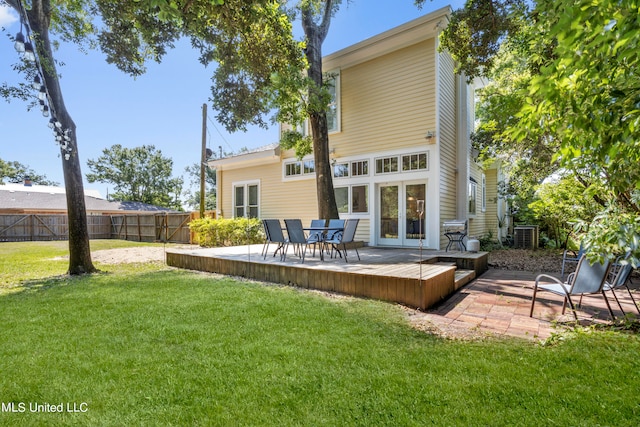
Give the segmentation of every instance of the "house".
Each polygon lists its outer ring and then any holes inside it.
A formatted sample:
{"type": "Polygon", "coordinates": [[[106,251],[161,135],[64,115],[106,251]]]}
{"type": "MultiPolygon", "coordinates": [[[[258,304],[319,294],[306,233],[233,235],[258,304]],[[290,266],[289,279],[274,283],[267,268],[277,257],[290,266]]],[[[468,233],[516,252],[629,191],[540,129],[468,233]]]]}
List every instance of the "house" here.
{"type": "MultiPolygon", "coordinates": [[[[0,185],[0,214],[67,214],[67,201],[64,187],[38,185],[26,182],[22,184],[10,183],[0,185]]],[[[85,204],[87,215],[108,215],[163,212],[176,212],[170,209],[138,202],[118,202],[106,200],[96,190],[85,190],[85,204]]]]}
{"type": "MultiPolygon", "coordinates": [[[[334,81],[334,97],[329,110],[331,164],[334,171],[333,181],[341,218],[360,218],[356,239],[375,246],[416,247],[420,244],[429,249],[444,249],[449,240],[444,235],[443,222],[456,219],[468,220],[468,236],[499,235],[498,218],[503,217],[505,206],[497,193],[498,182],[502,179],[499,167],[483,169],[474,159],[469,137],[474,125],[474,89],[465,78],[454,73],[454,62],[449,54],[438,50],[438,35],[446,25],[451,9],[446,7],[327,56],[323,60],[323,68],[334,81]],[[421,223],[417,208],[420,200],[424,200],[424,215],[421,223]]],[[[218,217],[301,218],[306,224],[318,215],[313,156],[297,159],[292,151],[281,150],[277,143],[253,151],[208,162],[217,172],[218,217]]]]}

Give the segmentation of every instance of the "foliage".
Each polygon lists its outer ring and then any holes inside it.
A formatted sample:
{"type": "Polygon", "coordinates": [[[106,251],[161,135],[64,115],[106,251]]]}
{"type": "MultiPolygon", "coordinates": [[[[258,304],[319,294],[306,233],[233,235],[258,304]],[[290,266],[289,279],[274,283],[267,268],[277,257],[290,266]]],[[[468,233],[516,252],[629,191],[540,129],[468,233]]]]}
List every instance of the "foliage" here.
{"type": "MultiPolygon", "coordinates": [[[[489,81],[477,91],[478,99],[476,111],[476,120],[480,123],[471,137],[473,146],[480,151],[480,159],[485,162],[499,162],[508,178],[500,190],[503,195],[510,195],[514,200],[516,209],[524,209],[531,200],[536,187],[547,177],[558,169],[558,163],[553,161],[553,156],[558,150],[559,142],[551,135],[543,131],[537,132],[533,129],[525,138],[517,139],[509,132],[511,128],[519,126],[518,114],[526,102],[526,93],[532,77],[532,72],[525,58],[529,57],[529,46],[512,36],[509,40],[505,41],[493,61],[493,69],[486,71],[489,81]]],[[[531,29],[523,24],[519,37],[526,36],[531,29]]]]}
{"type": "Polygon", "coordinates": [[[115,185],[115,192],[110,195],[115,200],[140,202],[160,206],[176,208],[179,203],[177,199],[182,187],[182,178],[171,178],[173,161],[169,158],[162,156],[161,151],[156,149],[153,145],[127,148],[119,144],[115,144],[109,148],[104,149],[103,154],[96,159],[88,159],[87,164],[91,172],[86,174],[88,182],[95,182],[110,183],[115,185]]]}
{"type": "MultiPolygon", "coordinates": [[[[195,211],[199,211],[200,205],[200,165],[196,163],[189,166],[185,167],[185,171],[190,179],[191,187],[197,186],[198,190],[192,192],[190,189],[184,192],[186,199],[184,202],[188,209],[195,211]]],[[[214,210],[216,207],[216,171],[205,166],[205,210],[214,210]]]]}
{"type": "MultiPolygon", "coordinates": [[[[632,218],[640,213],[640,133],[640,79],[637,73],[640,38],[637,21],[638,1],[625,2],[623,8],[617,0],[569,0],[565,1],[539,0],[532,4],[532,11],[517,6],[504,15],[514,26],[501,33],[493,20],[479,20],[482,11],[496,4],[493,0],[469,1],[461,15],[466,20],[443,35],[443,46],[448,46],[456,57],[456,49],[471,56],[469,60],[461,57],[464,66],[471,63],[470,76],[487,75],[495,81],[485,88],[480,116],[484,121],[474,138],[474,144],[488,155],[496,154],[510,170],[510,189],[522,205],[516,207],[519,216],[529,213],[523,204],[528,204],[535,188],[547,176],[558,171],[571,174],[585,191],[585,195],[600,205],[597,225],[608,224],[613,226],[627,214],[632,218]],[[477,51],[465,51],[466,45],[456,46],[469,28],[477,28],[477,35],[492,34],[477,51]],[[500,42],[500,49],[493,49],[492,40],[500,42]],[[620,217],[605,219],[614,212],[620,217]],[[492,61],[485,62],[487,53],[492,61]]],[[[590,214],[581,219],[594,248],[614,250],[616,246],[606,243],[605,235],[625,230],[629,233],[623,240],[627,242],[618,249],[635,247],[634,243],[640,236],[632,225],[607,231],[598,226],[587,228],[590,214]]],[[[598,254],[609,258],[618,255],[611,252],[598,254]]]]}
{"type": "MultiPolygon", "coordinates": [[[[440,49],[448,51],[456,62],[456,72],[465,75],[470,82],[476,78],[484,76],[493,68],[493,62],[502,42],[519,31],[523,15],[527,9],[526,2],[521,0],[468,0],[464,8],[453,11],[448,24],[442,33],[440,49]]],[[[421,7],[426,0],[416,0],[416,4],[421,7]]]]}
{"type": "Polygon", "coordinates": [[[534,201],[529,206],[542,229],[555,243],[554,248],[567,247],[567,242],[575,224],[580,221],[590,223],[594,218],[601,207],[585,191],[584,186],[572,175],[566,175],[558,179],[546,182],[537,187],[534,201]]]}
{"type": "Polygon", "coordinates": [[[618,206],[612,204],[605,210],[600,212],[592,222],[579,222],[576,226],[576,231],[585,233],[584,244],[589,249],[588,253],[592,261],[607,259],[614,261],[619,256],[636,267],[640,266],[640,220],[640,216],[634,213],[626,211],[618,206]]]}
{"type": "Polygon", "coordinates": [[[41,175],[37,173],[28,166],[16,161],[5,161],[0,158],[0,185],[4,182],[5,178],[9,183],[23,183],[27,178],[30,179],[33,184],[53,186],[58,186],[59,183],[47,179],[46,175],[41,175]]]}
{"type": "MultiPolygon", "coordinates": [[[[639,230],[631,222],[621,221],[627,225],[610,231],[602,227],[616,225],[624,218],[636,218],[640,212],[640,133],[640,79],[636,71],[639,64],[640,35],[637,22],[639,2],[633,0],[621,8],[618,1],[606,0],[596,3],[586,0],[563,2],[540,0],[537,4],[536,36],[531,43],[537,42],[541,51],[552,45],[554,54],[540,69],[540,74],[532,79],[526,103],[521,112],[521,123],[513,129],[513,136],[525,138],[531,129],[544,129],[561,142],[555,158],[564,169],[574,172],[582,181],[587,193],[606,205],[588,232],[592,249],[613,250],[617,247],[611,244],[612,233],[622,240],[620,250],[631,250],[634,259],[640,258],[635,242],[640,238],[639,230]]],[[[621,253],[604,252],[601,256],[613,257],[621,253]]]]}
{"type": "Polygon", "coordinates": [[[251,244],[262,243],[265,238],[261,221],[256,218],[249,218],[240,217],[231,219],[223,218],[216,219],[210,218],[202,218],[191,221],[189,225],[190,229],[196,233],[200,246],[208,247],[235,246],[251,244]]]}

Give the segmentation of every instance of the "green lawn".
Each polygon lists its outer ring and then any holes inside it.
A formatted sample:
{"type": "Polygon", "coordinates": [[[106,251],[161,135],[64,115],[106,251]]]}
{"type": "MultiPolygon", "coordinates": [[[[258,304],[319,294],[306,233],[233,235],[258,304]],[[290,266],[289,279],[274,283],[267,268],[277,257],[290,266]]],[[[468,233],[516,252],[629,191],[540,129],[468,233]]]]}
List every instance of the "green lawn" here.
{"type": "MultiPolygon", "coordinates": [[[[390,304],[365,300],[327,298],[291,288],[266,285],[165,268],[157,264],[118,266],[97,265],[103,272],[88,277],[64,278],[65,262],[52,259],[65,253],[66,242],[58,243],[0,243],[1,288],[12,289],[0,297],[0,425],[222,425],[325,425],[329,426],[482,425],[595,425],[636,426],[640,424],[640,340],[637,335],[609,332],[576,333],[547,346],[511,339],[467,342],[443,340],[409,328],[400,309],[390,304]],[[44,413],[30,412],[34,404],[60,405],[85,412],[44,413]],[[23,404],[24,412],[10,413],[10,402],[17,411],[23,404]]],[[[96,242],[94,248],[114,243],[96,242]]]]}

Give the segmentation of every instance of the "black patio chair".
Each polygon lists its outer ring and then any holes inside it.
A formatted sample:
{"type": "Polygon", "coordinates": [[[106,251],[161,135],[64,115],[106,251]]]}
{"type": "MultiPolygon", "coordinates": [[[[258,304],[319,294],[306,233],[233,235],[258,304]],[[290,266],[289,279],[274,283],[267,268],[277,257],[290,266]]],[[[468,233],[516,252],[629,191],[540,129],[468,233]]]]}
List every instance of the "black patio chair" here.
{"type": "Polygon", "coordinates": [[[306,251],[309,245],[314,244],[314,242],[309,242],[307,236],[306,236],[300,219],[284,219],[288,236],[288,240],[284,247],[282,260],[285,260],[289,244],[293,244],[295,249],[297,250],[297,254],[301,257],[302,263],[304,263],[306,251]]]}
{"type": "Polygon", "coordinates": [[[278,219],[266,219],[262,221],[265,228],[265,234],[266,236],[265,243],[263,246],[263,258],[265,259],[268,252],[268,248],[271,243],[277,244],[277,247],[273,254],[274,258],[278,251],[283,251],[280,256],[282,261],[284,253],[284,248],[287,242],[287,241],[282,230],[281,224],[278,219]]]}
{"type": "MultiPolygon", "coordinates": [[[[346,245],[354,242],[355,235],[359,219],[347,219],[344,224],[344,230],[334,233],[332,238],[325,239],[325,245],[327,248],[331,245],[331,257],[333,257],[334,250],[342,257],[340,247],[342,247],[342,251],[344,255],[345,262],[348,262],[347,247],[346,245]]],[[[356,246],[354,246],[359,261],[360,259],[359,253],[356,246]]]]}
{"type": "Polygon", "coordinates": [[[571,298],[573,296],[580,296],[592,294],[602,294],[612,318],[616,319],[604,292],[604,288],[611,264],[608,260],[604,264],[597,262],[591,265],[584,254],[579,261],[575,271],[569,275],[566,282],[546,274],[541,274],[536,277],[530,313],[531,318],[533,315],[534,307],[538,290],[545,290],[564,297],[564,300],[562,313],[564,314],[568,301],[576,320],[578,319],[574,303],[571,298]],[[553,283],[540,283],[542,279],[548,279],[553,281],[553,283]]]}
{"type": "MultiPolygon", "coordinates": [[[[313,245],[313,256],[315,256],[316,246],[320,245],[320,253],[322,250],[322,244],[325,238],[325,230],[311,230],[308,234],[307,239],[308,243],[313,245]]],[[[325,227],[326,221],[319,219],[315,219],[317,220],[312,220],[310,224],[311,228],[316,228],[325,227]]]]}
{"type": "Polygon", "coordinates": [[[623,264],[618,261],[613,265],[611,273],[611,280],[606,282],[604,288],[605,291],[610,290],[612,293],[622,313],[625,314],[621,304],[614,290],[623,287],[627,289],[632,302],[639,314],[640,314],[640,309],[633,296],[628,284],[630,280],[630,276],[633,270],[633,266],[629,263],[625,263],[623,264]]]}

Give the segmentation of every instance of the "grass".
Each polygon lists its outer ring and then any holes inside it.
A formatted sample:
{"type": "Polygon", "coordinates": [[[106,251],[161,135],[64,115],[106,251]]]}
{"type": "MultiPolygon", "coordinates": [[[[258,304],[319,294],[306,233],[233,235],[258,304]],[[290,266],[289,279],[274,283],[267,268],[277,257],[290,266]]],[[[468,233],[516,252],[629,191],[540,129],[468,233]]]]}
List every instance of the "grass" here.
{"type": "Polygon", "coordinates": [[[640,421],[640,340],[637,335],[613,332],[578,332],[547,347],[513,339],[466,342],[444,340],[409,328],[397,306],[368,300],[344,299],[332,300],[299,290],[171,269],[158,265],[97,266],[104,272],[95,275],[71,278],[60,276],[66,265],[52,259],[60,255],[58,246],[21,244],[8,251],[4,243],[0,245],[3,266],[18,271],[13,262],[32,266],[28,279],[8,280],[1,285],[20,290],[0,296],[0,403],[26,404],[24,413],[0,412],[0,425],[292,425],[464,425],[638,425],[640,421]],[[62,404],[86,410],[78,413],[31,413],[28,405],[37,403],[62,404]]]}

